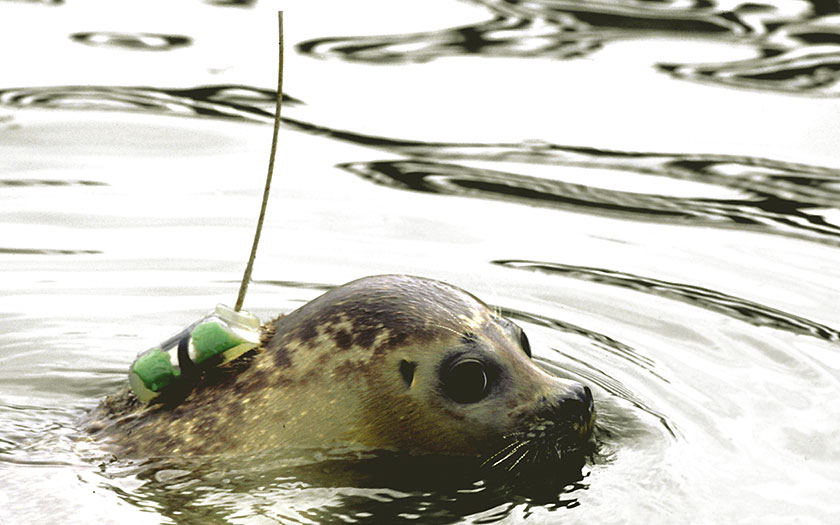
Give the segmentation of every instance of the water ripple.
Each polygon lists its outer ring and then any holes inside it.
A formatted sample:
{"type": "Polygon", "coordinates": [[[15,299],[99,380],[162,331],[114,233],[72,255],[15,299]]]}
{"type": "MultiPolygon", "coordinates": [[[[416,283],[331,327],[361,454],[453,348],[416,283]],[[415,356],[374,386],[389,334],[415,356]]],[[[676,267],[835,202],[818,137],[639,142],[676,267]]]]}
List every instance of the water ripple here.
{"type": "Polygon", "coordinates": [[[801,317],[735,296],[697,286],[660,280],[601,268],[586,267],[547,262],[516,260],[498,260],[492,262],[503,267],[534,271],[574,278],[629,289],[683,302],[725,315],[756,326],[773,328],[801,335],[807,335],[831,342],[840,341],[840,331],[801,317]]]}
{"type": "Polygon", "coordinates": [[[21,187],[33,187],[48,186],[52,187],[59,186],[108,186],[108,184],[100,181],[82,180],[69,180],[47,179],[0,179],[0,186],[21,187]]]}
{"type": "Polygon", "coordinates": [[[532,57],[567,59],[588,55],[611,42],[655,35],[699,38],[712,41],[733,41],[754,47],[757,58],[710,64],[661,64],[656,67],[677,78],[751,88],[829,96],[840,95],[840,67],[837,62],[840,51],[840,20],[835,3],[811,2],[742,3],[736,5],[708,0],[639,1],[635,2],[611,1],[582,2],[555,0],[474,0],[493,15],[490,20],[439,30],[407,34],[318,38],[298,44],[297,49],[300,53],[316,57],[375,63],[401,63],[424,62],[448,56],[532,57]]]}
{"type": "Polygon", "coordinates": [[[840,171],[758,158],[723,155],[632,153],[552,145],[523,144],[469,145],[445,144],[397,148],[414,155],[418,159],[341,164],[342,168],[375,183],[404,190],[502,200],[535,206],[566,209],[642,220],[756,230],[805,238],[832,245],[840,245],[840,227],[823,214],[826,210],[836,208],[840,198],[837,183],[840,179],[840,171]],[[719,199],[705,196],[683,197],[623,191],[449,162],[443,159],[502,161],[621,170],[629,175],[651,175],[715,185],[736,190],[740,198],[719,199]]]}
{"type": "MultiPolygon", "coordinates": [[[[283,124],[294,130],[359,145],[377,148],[406,157],[401,160],[341,163],[341,168],[374,183],[400,189],[445,195],[467,196],[641,220],[693,225],[747,229],[802,238],[840,247],[840,225],[829,211],[837,209],[840,202],[840,170],[817,166],[737,155],[660,153],[620,151],[537,142],[507,143],[472,143],[423,142],[360,134],[284,117],[283,124]],[[514,172],[507,163],[541,166],[566,166],[621,173],[625,177],[652,176],[721,187],[734,193],[730,198],[717,198],[702,194],[687,197],[658,194],[654,184],[625,191],[514,172]]],[[[185,89],[157,89],[148,87],[68,86],[0,89],[0,106],[75,109],[107,109],[171,115],[269,122],[273,118],[274,92],[241,85],[211,85],[185,89]]],[[[283,95],[288,104],[301,104],[299,100],[283,95]]],[[[591,180],[597,181],[597,170],[591,180]]]]}
{"type": "Polygon", "coordinates": [[[69,35],[71,40],[86,45],[100,47],[110,47],[131,50],[156,51],[167,51],[177,48],[191,45],[192,39],[183,35],[176,35],[145,33],[92,32],[81,32],[69,35]]]}
{"type": "Polygon", "coordinates": [[[34,3],[52,5],[60,5],[64,4],[64,0],[2,0],[4,1],[14,3],[34,3]]]}
{"type": "MultiPolygon", "coordinates": [[[[62,86],[7,88],[0,90],[0,105],[11,107],[32,107],[56,109],[114,110],[177,116],[204,117],[263,122],[273,121],[276,91],[235,84],[214,85],[206,85],[185,89],[170,89],[139,86],[62,86]]],[[[300,100],[284,95],[284,104],[290,105],[299,104],[300,100]]]]}
{"type": "Polygon", "coordinates": [[[513,16],[499,15],[490,20],[443,30],[400,35],[324,38],[307,41],[297,45],[296,50],[302,54],[323,58],[335,57],[350,61],[382,63],[420,63],[451,55],[514,56],[543,56],[566,59],[584,56],[600,48],[602,43],[596,38],[583,36],[584,26],[568,17],[550,21],[513,16]]]}
{"type": "Polygon", "coordinates": [[[654,371],[654,362],[650,359],[629,346],[603,334],[591,331],[567,322],[537,314],[501,307],[496,307],[504,317],[550,328],[564,333],[568,333],[584,337],[596,346],[605,350],[654,375],[661,380],[668,382],[665,378],[654,371]]]}
{"type": "Polygon", "coordinates": [[[222,7],[253,7],[256,3],[257,0],[205,0],[205,4],[206,3],[210,5],[222,7]]]}
{"type": "MultiPolygon", "coordinates": [[[[551,360],[534,356],[540,365],[556,375],[567,377],[569,373],[588,384],[596,385],[611,394],[628,402],[640,410],[649,414],[658,420],[673,438],[677,436],[677,426],[665,414],[653,408],[619,380],[589,362],[560,349],[553,349],[556,353],[564,357],[566,361],[562,365],[551,360]]],[[[502,315],[508,318],[585,338],[591,345],[630,364],[632,370],[641,370],[650,374],[663,383],[671,382],[656,371],[654,361],[630,346],[611,337],[564,321],[533,313],[501,307],[495,307],[502,315]]]]}
{"type": "Polygon", "coordinates": [[[786,24],[772,31],[762,40],[763,44],[758,57],[740,61],[704,64],[659,64],[657,68],[678,78],[758,89],[771,89],[775,91],[793,93],[807,93],[812,95],[835,96],[840,95],[840,16],[834,14],[799,23],[786,24]]]}
{"type": "Polygon", "coordinates": [[[476,0],[495,16],[491,20],[440,30],[401,35],[335,37],[316,39],[298,44],[297,49],[300,53],[322,58],[338,57],[344,60],[383,63],[423,62],[446,56],[466,55],[520,57],[576,58],[601,48],[606,42],[638,33],[672,32],[706,34],[752,34],[758,30],[728,11],[717,11],[677,4],[673,10],[642,3],[634,6],[626,3],[592,2],[585,3],[556,1],[476,0]]]}
{"type": "Polygon", "coordinates": [[[99,254],[103,253],[102,251],[85,249],[81,250],[73,249],[42,249],[20,248],[0,247],[0,254],[21,255],[80,255],[99,254]]]}

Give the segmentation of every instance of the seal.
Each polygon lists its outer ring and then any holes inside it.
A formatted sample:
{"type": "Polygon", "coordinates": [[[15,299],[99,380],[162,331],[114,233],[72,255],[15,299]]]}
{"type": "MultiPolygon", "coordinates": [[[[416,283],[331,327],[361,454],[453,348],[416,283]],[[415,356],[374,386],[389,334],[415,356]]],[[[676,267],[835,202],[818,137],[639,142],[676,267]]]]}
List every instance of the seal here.
{"type": "Polygon", "coordinates": [[[444,282],[408,275],[382,275],[363,278],[337,287],[295,310],[264,325],[260,346],[234,362],[235,366],[208,373],[180,395],[161,396],[163,401],[144,405],[127,392],[107,398],[96,410],[88,429],[106,442],[116,446],[118,456],[139,457],[256,452],[281,447],[327,447],[356,444],[377,449],[482,456],[491,464],[509,467],[529,454],[561,455],[561,449],[587,439],[593,427],[594,407],[589,387],[548,374],[533,363],[527,336],[516,324],[500,316],[472,294],[444,282]]]}

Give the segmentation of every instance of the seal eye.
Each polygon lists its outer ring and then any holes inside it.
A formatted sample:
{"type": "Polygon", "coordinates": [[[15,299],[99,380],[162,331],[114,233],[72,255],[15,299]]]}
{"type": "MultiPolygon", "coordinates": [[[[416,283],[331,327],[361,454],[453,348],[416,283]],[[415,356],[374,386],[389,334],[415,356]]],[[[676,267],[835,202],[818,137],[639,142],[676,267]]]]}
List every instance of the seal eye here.
{"type": "Polygon", "coordinates": [[[456,362],[446,369],[441,378],[443,383],[443,392],[454,401],[462,404],[474,403],[482,399],[488,391],[488,380],[484,364],[476,359],[465,359],[456,362]]]}
{"type": "Polygon", "coordinates": [[[532,357],[532,353],[530,344],[527,336],[525,332],[520,329],[520,343],[522,348],[528,357],[532,357]]]}

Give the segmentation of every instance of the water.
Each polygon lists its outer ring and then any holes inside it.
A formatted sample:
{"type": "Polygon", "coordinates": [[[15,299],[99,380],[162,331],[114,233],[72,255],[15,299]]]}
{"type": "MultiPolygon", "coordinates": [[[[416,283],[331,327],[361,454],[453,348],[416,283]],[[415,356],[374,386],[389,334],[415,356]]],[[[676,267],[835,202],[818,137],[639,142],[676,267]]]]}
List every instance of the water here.
{"type": "Polygon", "coordinates": [[[1,523],[291,523],[351,521],[637,523],[837,523],[840,485],[840,307],[840,156],[836,148],[840,118],[840,8],[829,2],[460,2],[182,2],[177,9],[161,2],[3,2],[0,6],[4,54],[0,98],[0,501],[1,523]],[[232,304],[251,238],[270,144],[278,8],[286,9],[286,100],[276,182],[246,308],[265,319],[293,309],[326,289],[365,274],[404,272],[447,280],[496,305],[526,329],[541,366],[592,386],[599,415],[600,454],[584,468],[582,481],[546,495],[522,494],[460,480],[455,460],[421,467],[398,457],[268,458],[161,465],[114,460],[79,431],[81,419],[102,397],[119,389],[134,355],[222,302],[232,304]]]}

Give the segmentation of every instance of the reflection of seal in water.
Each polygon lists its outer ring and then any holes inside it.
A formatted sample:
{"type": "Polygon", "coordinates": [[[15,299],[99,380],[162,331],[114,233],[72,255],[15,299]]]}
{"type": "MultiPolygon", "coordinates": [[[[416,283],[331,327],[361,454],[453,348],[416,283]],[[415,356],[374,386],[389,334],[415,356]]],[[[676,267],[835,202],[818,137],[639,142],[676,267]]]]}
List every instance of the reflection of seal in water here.
{"type": "Polygon", "coordinates": [[[287,446],[326,447],[350,442],[383,449],[479,455],[501,450],[488,461],[509,467],[530,449],[523,444],[538,441],[558,456],[560,443],[581,442],[592,429],[593,406],[589,389],[575,382],[553,377],[534,365],[525,333],[469,293],[439,281],[400,275],[386,275],[359,279],[333,290],[265,326],[260,349],[237,360],[238,365],[226,371],[214,371],[178,398],[143,406],[129,392],[107,399],[99,408],[89,429],[118,445],[122,452],[133,457],[256,451],[287,446]]]}

